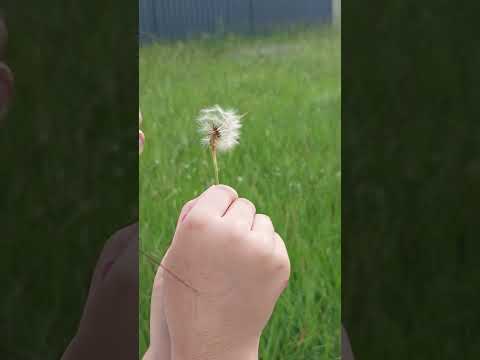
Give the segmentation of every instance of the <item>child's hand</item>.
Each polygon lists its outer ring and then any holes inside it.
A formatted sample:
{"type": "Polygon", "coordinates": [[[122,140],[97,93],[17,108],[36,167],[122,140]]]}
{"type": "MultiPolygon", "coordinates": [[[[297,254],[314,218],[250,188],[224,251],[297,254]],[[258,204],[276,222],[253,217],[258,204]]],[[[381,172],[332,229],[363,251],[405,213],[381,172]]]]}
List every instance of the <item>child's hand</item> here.
{"type": "MultiPolygon", "coordinates": [[[[212,186],[197,199],[187,204],[182,212],[173,241],[163,260],[155,281],[153,299],[161,292],[159,303],[163,303],[163,314],[159,316],[159,324],[164,314],[170,335],[172,360],[203,359],[246,360],[258,358],[258,347],[261,334],[271,315],[278,298],[287,284],[290,273],[290,263],[284,242],[276,232],[268,216],[256,214],[255,206],[246,199],[238,199],[236,192],[228,186],[212,186]]],[[[151,351],[155,352],[155,339],[151,339],[151,351]]],[[[152,314],[160,312],[152,308],[152,314]]]]}

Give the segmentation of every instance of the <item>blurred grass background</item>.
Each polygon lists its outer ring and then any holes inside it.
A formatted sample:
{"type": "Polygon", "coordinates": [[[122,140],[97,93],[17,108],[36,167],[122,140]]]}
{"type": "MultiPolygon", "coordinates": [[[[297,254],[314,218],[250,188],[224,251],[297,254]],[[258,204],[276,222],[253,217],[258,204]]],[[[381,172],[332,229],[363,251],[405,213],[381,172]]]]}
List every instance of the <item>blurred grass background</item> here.
{"type": "Polygon", "coordinates": [[[342,223],[342,321],[348,330],[356,358],[369,360],[480,359],[480,354],[479,267],[480,146],[480,129],[478,95],[480,49],[474,36],[478,13],[467,3],[456,3],[454,11],[450,2],[433,1],[427,6],[425,2],[397,0],[366,7],[362,2],[345,2],[343,7],[342,98],[342,163],[343,167],[342,188],[343,206],[342,223]]]}
{"type": "Polygon", "coordinates": [[[124,15],[137,11],[137,4],[130,1],[116,1],[72,3],[56,0],[41,3],[30,1],[21,4],[13,1],[2,2],[0,8],[6,17],[9,33],[9,40],[6,60],[15,75],[15,94],[10,113],[0,129],[0,227],[1,231],[0,270],[2,281],[0,301],[0,358],[12,360],[23,359],[59,359],[76,331],[88,291],[93,270],[103,245],[114,232],[138,218],[138,149],[136,135],[138,103],[137,72],[138,64],[137,17],[124,15]]]}
{"type": "MultiPolygon", "coordinates": [[[[317,28],[278,33],[266,37],[192,40],[187,42],[159,43],[141,49],[139,61],[140,77],[140,102],[144,120],[143,127],[146,137],[146,147],[140,162],[140,242],[144,250],[161,258],[172,238],[178,214],[183,204],[200,193],[213,182],[213,172],[208,151],[200,146],[195,120],[200,109],[217,104],[247,113],[239,147],[229,154],[222,154],[219,159],[221,182],[235,187],[241,196],[249,198],[256,204],[258,211],[270,215],[278,231],[285,240],[291,260],[292,272],[290,285],[282,296],[262,338],[261,360],[292,359],[298,360],[335,359],[340,358],[340,311],[341,263],[340,243],[341,213],[340,115],[341,107],[340,68],[340,31],[329,28],[317,28]]],[[[144,352],[148,343],[148,326],[150,295],[155,269],[147,259],[142,258],[140,269],[140,354],[144,352]]]]}

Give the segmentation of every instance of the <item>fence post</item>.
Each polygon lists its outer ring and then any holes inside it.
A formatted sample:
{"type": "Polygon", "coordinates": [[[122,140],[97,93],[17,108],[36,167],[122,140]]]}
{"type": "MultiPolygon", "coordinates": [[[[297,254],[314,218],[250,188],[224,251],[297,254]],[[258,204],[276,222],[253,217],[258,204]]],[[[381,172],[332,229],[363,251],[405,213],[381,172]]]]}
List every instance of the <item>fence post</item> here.
{"type": "Polygon", "coordinates": [[[250,30],[251,34],[255,34],[255,24],[254,9],[254,5],[253,1],[255,0],[249,0],[249,22],[250,30]]]}
{"type": "MultiPolygon", "coordinates": [[[[153,32],[151,33],[155,34],[155,37],[159,36],[158,31],[159,31],[157,21],[157,13],[156,2],[153,0],[151,0],[151,6],[152,10],[151,11],[153,19],[153,32]]],[[[150,34],[150,37],[152,37],[152,34],[150,34]]],[[[152,40],[154,39],[150,39],[150,41],[152,40]]]]}
{"type": "Polygon", "coordinates": [[[332,5],[333,12],[332,10],[333,23],[337,25],[341,24],[341,0],[332,0],[332,5]]]}

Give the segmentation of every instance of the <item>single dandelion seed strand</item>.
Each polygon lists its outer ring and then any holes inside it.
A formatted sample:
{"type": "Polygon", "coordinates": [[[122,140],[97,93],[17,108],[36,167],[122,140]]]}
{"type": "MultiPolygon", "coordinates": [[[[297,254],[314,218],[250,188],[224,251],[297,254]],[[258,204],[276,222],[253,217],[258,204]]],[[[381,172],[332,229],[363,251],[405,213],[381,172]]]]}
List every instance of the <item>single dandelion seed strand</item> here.
{"type": "Polygon", "coordinates": [[[149,254],[145,251],[143,249],[139,249],[139,252],[148,260],[154,265],[159,266],[161,262],[159,259],[154,256],[149,254]]]}

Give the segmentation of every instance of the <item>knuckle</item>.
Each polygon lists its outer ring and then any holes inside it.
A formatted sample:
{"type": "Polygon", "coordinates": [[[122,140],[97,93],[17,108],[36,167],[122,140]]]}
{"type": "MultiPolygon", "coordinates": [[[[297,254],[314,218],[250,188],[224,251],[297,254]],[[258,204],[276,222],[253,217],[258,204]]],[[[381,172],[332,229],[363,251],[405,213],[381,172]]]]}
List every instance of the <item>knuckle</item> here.
{"type": "Polygon", "coordinates": [[[270,217],[264,214],[256,214],[256,221],[258,221],[265,224],[269,224],[273,226],[273,225],[272,221],[270,217]]]}
{"type": "Polygon", "coordinates": [[[280,261],[279,268],[278,266],[280,274],[281,273],[283,279],[284,277],[287,281],[290,277],[291,273],[291,265],[288,257],[285,257],[281,263],[280,261]]]}
{"type": "Polygon", "coordinates": [[[255,244],[259,244],[263,239],[263,234],[255,232],[251,232],[250,231],[249,236],[250,243],[255,244]]]}
{"type": "Polygon", "coordinates": [[[264,214],[257,214],[256,216],[262,219],[263,220],[270,222],[271,222],[271,218],[268,215],[264,214]]]}
{"type": "Polygon", "coordinates": [[[273,249],[273,243],[271,238],[268,234],[260,233],[252,233],[252,237],[253,237],[252,241],[256,244],[255,251],[257,258],[263,262],[270,262],[271,260],[273,249]]]}
{"type": "Polygon", "coordinates": [[[252,202],[249,200],[245,198],[241,198],[238,200],[242,202],[249,207],[254,211],[256,211],[256,207],[253,202],[252,202]]]}
{"type": "Polygon", "coordinates": [[[273,264],[274,262],[274,270],[278,273],[280,277],[284,278],[289,279],[291,270],[291,266],[287,248],[283,240],[277,232],[275,236],[276,245],[278,248],[274,255],[273,264]]]}
{"type": "Polygon", "coordinates": [[[274,260],[274,270],[277,275],[281,278],[287,281],[290,277],[291,271],[291,266],[290,261],[288,255],[284,254],[280,254],[282,255],[277,255],[274,260]]]}
{"type": "Polygon", "coordinates": [[[187,217],[184,222],[184,226],[188,229],[193,230],[200,230],[204,229],[208,226],[211,221],[211,218],[207,215],[203,213],[195,212],[191,212],[187,217]]]}
{"type": "Polygon", "coordinates": [[[161,288],[164,281],[164,275],[163,270],[161,266],[159,266],[155,275],[153,287],[156,289],[157,289],[161,288]]]}
{"type": "Polygon", "coordinates": [[[183,206],[181,210],[181,214],[182,213],[187,209],[189,208],[192,203],[193,205],[194,200],[190,200],[186,202],[183,206]]]}
{"type": "Polygon", "coordinates": [[[234,239],[239,240],[243,239],[247,233],[246,229],[246,225],[244,221],[239,220],[230,224],[229,228],[229,232],[230,236],[234,239]]]}
{"type": "Polygon", "coordinates": [[[234,228],[243,233],[250,230],[251,228],[251,221],[248,221],[248,219],[244,219],[241,218],[233,220],[232,224],[233,228],[234,228]]]}
{"type": "Polygon", "coordinates": [[[226,192],[233,197],[237,197],[238,195],[237,191],[233,188],[227,185],[222,184],[218,185],[215,185],[211,187],[214,188],[219,189],[226,192]]]}

